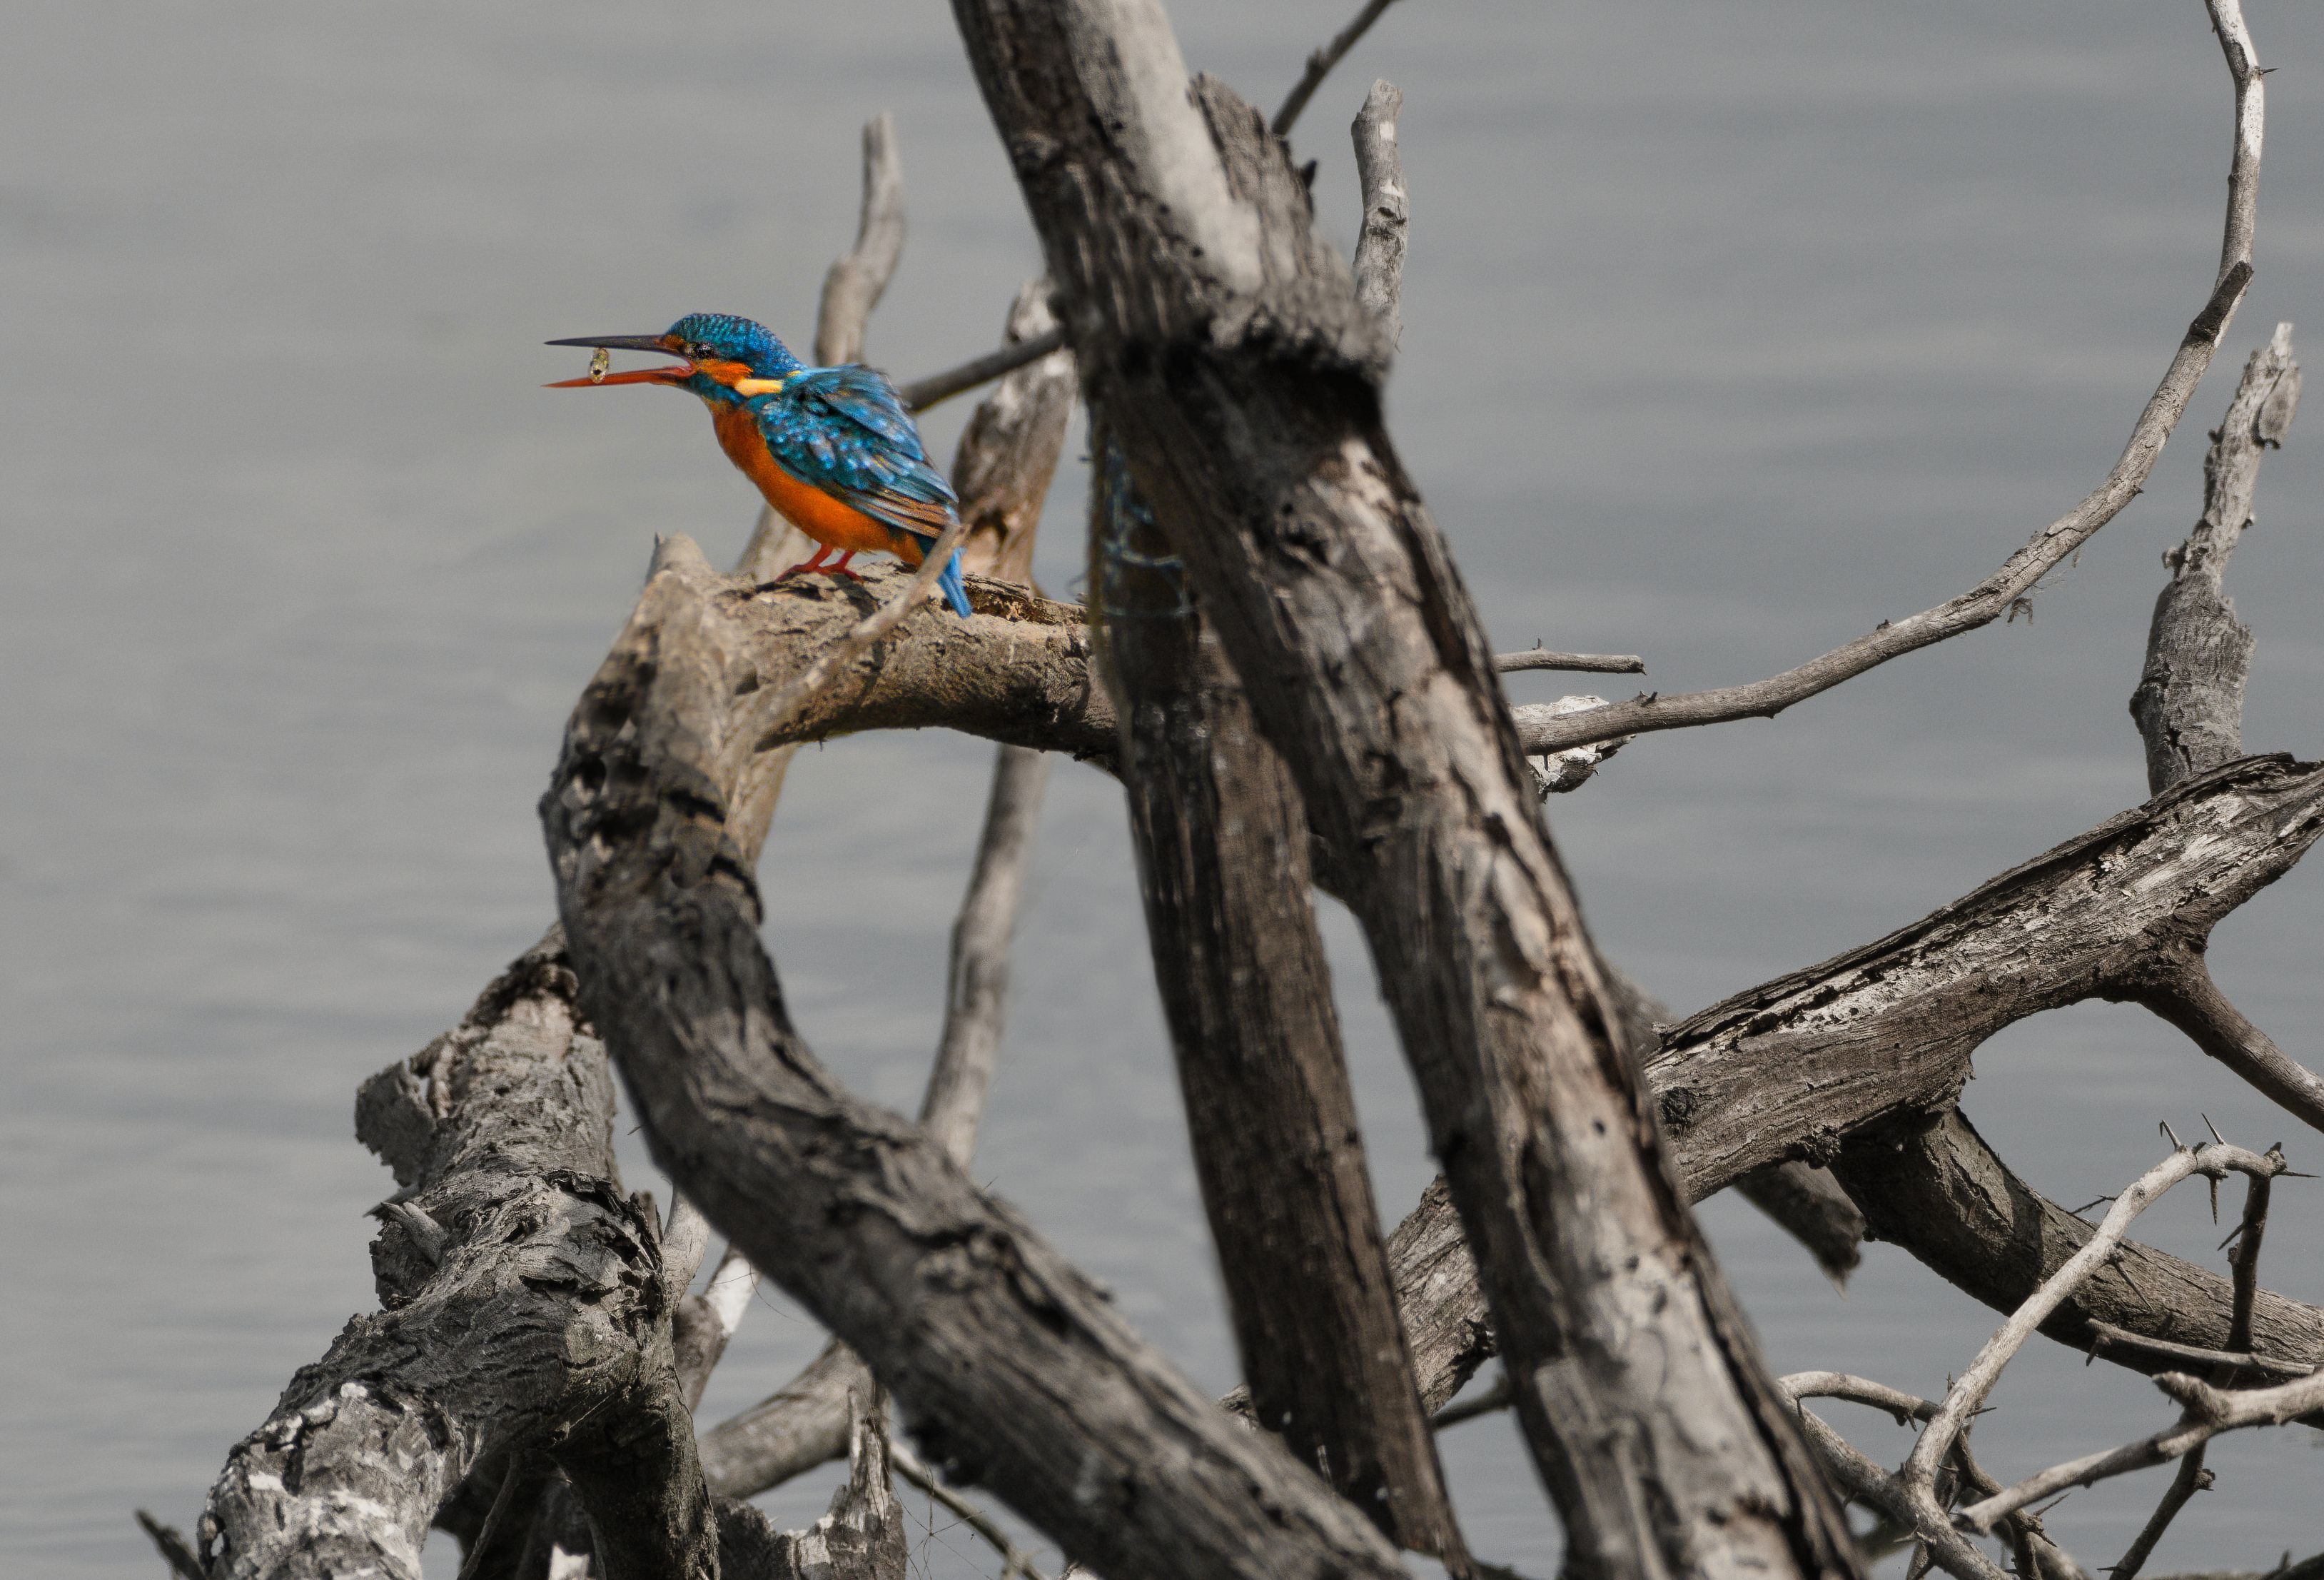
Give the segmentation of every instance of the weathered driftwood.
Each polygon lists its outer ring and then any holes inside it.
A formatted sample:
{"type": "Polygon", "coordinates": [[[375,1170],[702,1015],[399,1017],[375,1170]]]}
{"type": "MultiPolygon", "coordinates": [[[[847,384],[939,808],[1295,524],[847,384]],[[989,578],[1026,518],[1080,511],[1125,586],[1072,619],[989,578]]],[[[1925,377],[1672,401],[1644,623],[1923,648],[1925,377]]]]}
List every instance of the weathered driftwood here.
{"type": "Polygon", "coordinates": [[[1106,671],[1124,723],[1121,760],[1150,947],[1186,1111],[1196,1169],[1255,1416],[1400,1545],[1438,1556],[1458,1575],[1469,1569],[1400,1329],[1311,892],[1306,818],[1287,770],[1262,738],[1153,516],[1131,489],[1122,460],[1099,428],[1093,436],[1099,467],[1091,499],[1090,583],[1106,671]]]}
{"type": "Polygon", "coordinates": [[[2236,617],[2222,587],[2227,561],[2251,521],[2258,467],[2267,447],[2280,445],[2296,410],[2301,374],[2292,351],[2290,323],[2279,324],[2270,343],[2254,351],[2205,458],[2206,494],[2201,515],[2187,540],[2163,557],[2171,576],[2154,605],[2144,670],[2129,706],[2146,745],[2150,789],[2157,794],[2186,777],[2240,755],[2242,703],[2255,639],[2236,617]]]}
{"type": "Polygon", "coordinates": [[[482,1465],[494,1492],[543,1453],[580,1489],[609,1575],[715,1575],[716,1531],[674,1368],[668,1314],[682,1291],[665,1276],[654,1218],[620,1191],[611,1145],[612,1091],[601,1049],[575,1007],[575,979],[554,934],[490,987],[457,1029],[366,1083],[357,1106],[357,1134],[392,1167],[403,1190],[386,1206],[373,1259],[383,1310],[353,1321],[320,1362],[296,1375],[271,1418],[231,1453],[198,1530],[203,1558],[212,1576],[289,1576],[363,1572],[417,1580],[420,1542],[463,1476],[482,1465]]]}
{"type": "Polygon", "coordinates": [[[1389,347],[1342,263],[1314,234],[1305,184],[1258,114],[1215,82],[1188,79],[1159,6],[1130,0],[1049,5],[958,0],[954,14],[1041,237],[1085,383],[1189,570],[1266,735],[1291,769],[1319,834],[1339,850],[1347,898],[1368,935],[1517,1381],[1519,1420],[1567,1526],[1569,1566],[1581,1575],[1760,1566],[1770,1575],[1853,1571],[1856,1560],[1838,1507],[1771,1384],[1661,1155],[1655,1123],[1615,1036],[1592,950],[1541,825],[1477,616],[1381,427],[1375,382],[1389,347]]]}
{"type": "Polygon", "coordinates": [[[2253,276],[2252,256],[2264,115],[2264,80],[2238,0],[2206,0],[2235,88],[2235,138],[2220,254],[2213,285],[2135,423],[2122,455],[2095,489],[2073,509],[2040,531],[1981,583],[1941,605],[1900,620],[1884,621],[1874,631],[1803,664],[1757,682],[1693,693],[1650,695],[1560,721],[1520,708],[1521,723],[1539,725],[1540,750],[1563,749],[1624,735],[1774,715],[1892,659],[1987,624],[2033,593],[2039,582],[2136,498],[2206,370],[2253,276]]]}
{"type": "MultiPolygon", "coordinates": [[[[542,812],[564,919],[593,1017],[606,1037],[651,1149],[681,1190],[890,1386],[922,1453],[955,1483],[982,1482],[1090,1566],[1119,1580],[1196,1570],[1224,1575],[1395,1575],[1393,1554],[1369,1524],[1271,1441],[1239,1428],[1120,1322],[1103,1298],[1010,1211],[979,1190],[932,1136],[840,1089],[790,1028],[760,935],[760,888],[724,828],[727,794],[758,744],[752,720],[732,700],[761,656],[718,578],[687,539],[666,540],[636,613],[578,705],[542,812]]],[[[918,622],[954,618],[923,609],[918,622]]]]}

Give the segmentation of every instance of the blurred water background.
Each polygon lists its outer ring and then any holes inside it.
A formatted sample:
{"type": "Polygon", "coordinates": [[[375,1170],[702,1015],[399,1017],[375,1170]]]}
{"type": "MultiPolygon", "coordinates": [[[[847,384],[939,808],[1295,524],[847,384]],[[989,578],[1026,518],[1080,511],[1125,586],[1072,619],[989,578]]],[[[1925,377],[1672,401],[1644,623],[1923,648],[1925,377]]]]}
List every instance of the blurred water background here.
{"type": "MultiPolygon", "coordinates": [[[[870,355],[906,377],[987,349],[1038,249],[942,7],[750,3],[18,5],[0,67],[7,570],[0,579],[0,1573],[67,1580],[158,1570],[129,1510],[189,1522],[226,1451],[371,1293],[363,1214],[390,1182],[348,1133],[355,1083],[450,1024],[552,910],[534,810],[567,709],[629,610],[655,533],[682,529],[731,558],[755,510],[690,401],[540,393],[580,362],[546,337],[656,328],[691,309],[748,311],[805,343],[823,270],[853,230],[860,123],[883,107],[899,116],[912,230],[870,355]]],[[[1754,679],[1967,587],[2102,474],[2212,279],[2230,137],[2229,84],[2197,0],[1572,5],[1420,0],[1396,8],[1311,106],[1296,140],[1343,245],[1358,216],[1345,126],[1375,74],[1397,81],[1414,221],[1394,429],[1501,643],[1644,652],[1664,689],[1754,679]]],[[[2127,715],[2163,551],[2197,513],[2201,447],[2246,355],[2279,318],[2324,322],[2324,9],[2253,0],[2271,101],[2256,285],[2153,485],[2013,623],[1899,661],[1779,719],[1640,740],[1551,818],[1607,951],[1679,1011],[1882,933],[2144,796],[2127,715]]],[[[1068,763],[1055,774],[979,1175],[1020,1206],[1208,1388],[1235,1376],[1157,1012],[1115,784],[1068,763]]],[[[915,1104],[938,1017],[941,957],[983,797],[989,747],[937,733],[848,741],[801,757],[770,842],[772,947],[802,1029],[847,1082],[899,1108],[915,1104]]],[[[2159,1156],[2158,1121],[2324,1160],[2323,1149],[2139,1011],[2090,1005],[2023,1025],[1982,1051],[1966,1109],[2019,1169],[2068,1204],[2113,1190],[2159,1156]]],[[[1844,1298],[1747,1207],[1720,1199],[1704,1212],[1776,1367],[1838,1366],[1933,1393],[1997,1320],[1891,1249],[1875,1246],[1844,1298]]],[[[2324,732],[2324,417],[2311,412],[2268,465],[2229,588],[2259,638],[2246,744],[2315,756],[2324,732]]],[[[2316,1434],[2230,1439],[2153,1568],[2260,1567],[2315,1538],[2316,1434]]],[[[2169,1411],[2144,1381],[2041,1347],[2012,1369],[1978,1443],[2005,1476],[2157,1428],[2169,1411]]],[[[2220,929],[2219,978],[2297,1056],[2317,1062],[2323,881],[2303,869],[2220,929]]],[[[1352,0],[1176,0],[1186,58],[1270,107],[1352,0]]],[[[1384,1212],[1399,1215],[1432,1169],[1359,939],[1337,912],[1328,919],[1384,1212]]],[[[1461,1513],[1479,1553],[1545,1576],[1556,1530],[1510,1428],[1490,1418],[1444,1439],[1461,1513]]],[[[770,1291],[715,1378],[706,1416],[753,1401],[816,1348],[815,1325],[770,1291]]],[[[2051,1527],[2090,1565],[2110,1562],[2161,1487],[2153,1474],[2071,1498],[2051,1527]]],[[[2324,1298],[2314,1185],[2280,1190],[2264,1281],[2324,1298]]],[[[1052,589],[1078,587],[1079,459],[1062,471],[1038,568],[1052,589]]],[[[2199,1191],[2155,1212],[2141,1234],[2219,1265],[2199,1191]]],[[[939,1517],[916,1538],[916,1573],[976,1573],[985,1557],[939,1517]]],[[[827,1476],[770,1500],[790,1524],[820,1509],[827,1476]]],[[[1859,1411],[1841,1424],[1892,1462],[1902,1437],[1859,1411]]],[[[927,424],[948,457],[965,402],[927,424]]]]}

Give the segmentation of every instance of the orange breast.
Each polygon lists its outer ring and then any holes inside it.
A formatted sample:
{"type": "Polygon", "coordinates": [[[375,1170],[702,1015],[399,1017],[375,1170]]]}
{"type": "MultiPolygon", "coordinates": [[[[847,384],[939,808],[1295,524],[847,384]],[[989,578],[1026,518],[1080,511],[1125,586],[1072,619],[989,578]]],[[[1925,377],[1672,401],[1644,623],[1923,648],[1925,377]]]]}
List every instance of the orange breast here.
{"type": "Polygon", "coordinates": [[[844,550],[896,552],[899,535],[860,511],[787,472],[775,461],[760,435],[754,420],[747,410],[738,405],[715,413],[714,424],[722,449],[777,512],[817,542],[844,550]]]}

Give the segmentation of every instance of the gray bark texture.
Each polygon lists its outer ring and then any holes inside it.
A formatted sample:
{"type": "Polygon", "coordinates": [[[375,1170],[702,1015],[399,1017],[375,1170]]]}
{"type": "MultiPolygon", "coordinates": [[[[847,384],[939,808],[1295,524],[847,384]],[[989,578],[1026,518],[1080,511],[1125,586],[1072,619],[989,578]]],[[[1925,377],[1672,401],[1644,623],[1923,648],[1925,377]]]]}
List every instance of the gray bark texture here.
{"type": "Polygon", "coordinates": [[[233,1450],[198,1529],[203,1560],[215,1579],[370,1573],[417,1580],[420,1541],[463,1476],[478,1468],[493,1492],[537,1450],[548,1453],[581,1493],[609,1576],[717,1576],[716,1532],[674,1370],[668,1317],[678,1293],[664,1276],[654,1218],[620,1191],[610,1142],[613,1095],[602,1049],[575,1006],[575,978],[554,933],[489,987],[458,1028],[365,1084],[357,1104],[357,1135],[392,1169],[403,1189],[385,1206],[372,1255],[383,1310],[353,1321],[319,1362],[298,1372],[269,1421],[233,1450]]]}
{"type": "Polygon", "coordinates": [[[2266,448],[2280,445],[2295,412],[2301,381],[2287,324],[2279,324],[2271,343],[2254,351],[2205,458],[2205,508],[2188,539],[2163,557],[2171,576],[2154,607],[2145,668],[2129,707],[2146,744],[2150,790],[2158,794],[2181,780],[2242,754],[2240,715],[2255,638],[2235,614],[2222,587],[2228,559],[2252,521],[2256,474],[2266,448]]]}
{"type": "Polygon", "coordinates": [[[1124,725],[1121,762],[1153,959],[1186,1109],[1197,1173],[1256,1418],[1402,1546],[1439,1556],[1458,1575],[1469,1570],[1400,1327],[1311,895],[1306,819],[1290,775],[1254,726],[1240,686],[1206,627],[1152,514],[1131,490],[1120,453],[1099,430],[1092,440],[1100,472],[1092,492],[1090,584],[1102,623],[1102,654],[1124,725]]]}
{"type": "Polygon", "coordinates": [[[969,53],[1042,237],[1085,383],[1190,572],[1267,737],[1291,769],[1319,834],[1342,853],[1350,904],[1365,928],[1503,1338],[1527,1441],[1563,1517],[1575,1575],[1854,1574],[1858,1564],[1836,1501],[1765,1372],[1664,1158],[1655,1121],[1615,1032],[1597,962],[1543,827],[1477,616],[1381,424],[1376,383],[1388,347],[1343,264],[1314,235],[1305,187],[1257,113],[1212,81],[1191,84],[1159,7],[1136,0],[956,0],[969,53]]]}
{"type": "MultiPolygon", "coordinates": [[[[747,709],[733,706],[759,654],[735,597],[686,539],[666,541],[636,613],[577,707],[542,812],[560,903],[587,1004],[608,1041],[653,1153],[691,1200],[890,1386],[922,1454],[955,1484],[984,1483],[1108,1580],[1185,1574],[1259,1576],[1397,1575],[1392,1551],[1370,1525],[1270,1440],[1243,1431],[1119,1320],[1103,1297],[1009,1209],[980,1190],[932,1136],[839,1088],[791,1028],[760,933],[761,893],[724,827],[728,798],[759,742],[747,709]]],[[[918,624],[954,617],[923,608],[918,624]]]]}

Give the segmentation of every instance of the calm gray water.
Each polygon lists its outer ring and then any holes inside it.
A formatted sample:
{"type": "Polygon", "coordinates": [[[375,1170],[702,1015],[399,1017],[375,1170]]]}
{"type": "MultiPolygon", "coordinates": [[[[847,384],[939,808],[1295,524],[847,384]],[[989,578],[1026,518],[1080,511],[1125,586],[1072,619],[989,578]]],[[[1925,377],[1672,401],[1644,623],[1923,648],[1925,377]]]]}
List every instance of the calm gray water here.
{"type": "MultiPolygon", "coordinates": [[[[731,555],[754,508],[689,401],[539,392],[578,363],[545,337],[656,328],[695,308],[751,311],[805,340],[823,268],[853,230],[857,126],[882,106],[899,117],[913,232],[872,355],[906,375],[985,349],[1037,249],[940,6],[768,4],[19,5],[0,63],[8,572],[0,581],[0,1573],[71,1578],[155,1571],[129,1510],[189,1521],[226,1450],[370,1293],[364,1214],[389,1182],[347,1134],[355,1084],[447,1025],[551,910],[534,806],[567,709],[629,609],[655,532],[683,529],[731,555]]],[[[1664,688],[1748,679],[1965,588],[2107,467],[2211,278],[2229,138],[2228,84],[2197,0],[1918,5],[1660,0],[1617,7],[1417,1],[1396,10],[1316,101],[1298,137],[1332,226],[1351,236],[1356,205],[1343,127],[1376,73],[1398,81],[1415,219],[1394,425],[1501,643],[1643,651],[1664,688]]],[[[1608,951],[1681,1010],[1880,933],[2144,796],[2126,710],[2163,550],[2197,509],[2200,444],[2246,353],[2277,319],[2324,319],[2324,9],[2254,0],[2273,104],[2256,288],[2153,485],[2018,622],[1904,661],[1778,720],[1640,741],[1552,818],[1608,951]]],[[[1139,928],[1116,787],[1069,764],[1056,776],[981,1172],[1120,1294],[1130,1316],[1211,1387],[1233,1378],[1139,928]]],[[[846,1080],[899,1107],[914,1103],[936,1022],[941,955],[984,789],[985,746],[936,735],[850,741],[801,760],[767,852],[789,904],[768,929],[802,1027],[846,1080]]],[[[2158,1155],[2157,1121],[2324,1154],[2140,1012],[2093,1006],[2025,1024],[1983,1052],[1968,1111],[2041,1186],[2072,1203],[2114,1189],[2158,1155]]],[[[1838,1365],[1933,1392],[1996,1319],[1883,1247],[1841,1298],[1747,1209],[1720,1201],[1706,1215],[1778,1368],[1838,1365]]],[[[2324,732],[2324,418],[2313,413],[2267,471],[2230,587],[2261,639],[2247,742],[2315,756],[2324,732]]],[[[2226,1444],[2158,1565],[2252,1567],[2318,1545],[2313,1433],[2226,1444]]],[[[1978,1439],[2005,1474],[2156,1428],[2168,1412],[2144,1382],[2045,1352],[2014,1369],[1978,1439]]],[[[2218,971],[2251,1014],[2316,1063],[2324,882],[2302,870],[2220,930],[2218,971]]],[[[1186,56],[1269,106],[1351,3],[1179,3],[1186,56]]],[[[1555,1529],[1507,1426],[1488,1420],[1446,1440],[1471,1545],[1536,1575],[1555,1566],[1555,1529]]],[[[1430,1169],[1359,942],[1331,919],[1384,1206],[1400,1213],[1430,1169]]],[[[750,1319],[706,1409],[747,1404],[815,1348],[813,1324],[771,1294],[750,1319]]],[[[2075,1496],[2052,1525],[2091,1565],[2110,1562],[2157,1490],[2152,1476],[2075,1496]]],[[[2280,1193],[2265,1280],[2324,1298],[2314,1185],[2280,1193]]],[[[1062,477],[1040,574],[1074,587],[1079,476],[1062,477]]],[[[2148,1237],[2205,1257],[2216,1237],[2195,1194],[2157,1211],[2148,1237]]],[[[982,1562],[960,1530],[920,1540],[930,1574],[982,1562]]],[[[795,1522],[820,1505],[827,1481],[772,1500],[795,1522]]],[[[1897,1435],[1849,1417],[1860,1443],[1894,1459],[1897,1435]]]]}

